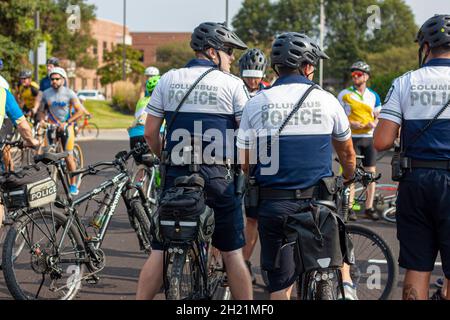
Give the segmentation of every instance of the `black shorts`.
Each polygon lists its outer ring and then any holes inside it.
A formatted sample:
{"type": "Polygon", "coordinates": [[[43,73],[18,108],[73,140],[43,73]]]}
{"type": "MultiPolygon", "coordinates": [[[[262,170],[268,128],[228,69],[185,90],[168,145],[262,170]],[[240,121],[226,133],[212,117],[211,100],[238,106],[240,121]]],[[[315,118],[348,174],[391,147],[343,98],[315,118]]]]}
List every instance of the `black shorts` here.
{"type": "Polygon", "coordinates": [[[362,137],[364,138],[353,138],[353,144],[356,154],[364,156],[362,163],[364,167],[372,167],[376,166],[377,154],[377,152],[374,147],[373,138],[366,138],[362,137]]]}
{"type": "Polygon", "coordinates": [[[407,174],[399,186],[396,217],[397,221],[397,235],[400,242],[400,255],[399,262],[401,267],[410,270],[422,272],[433,272],[437,256],[440,251],[444,271],[446,278],[450,279],[450,172],[443,170],[415,169],[407,174]]]}
{"type": "Polygon", "coordinates": [[[295,269],[294,251],[293,246],[288,246],[279,251],[283,244],[284,235],[283,232],[284,221],[286,216],[296,213],[308,200],[262,200],[258,209],[258,222],[259,236],[261,245],[262,269],[267,271],[269,283],[268,289],[270,293],[276,292],[288,288],[295,283],[299,276],[295,269]],[[280,253],[279,265],[275,265],[276,259],[278,252],[280,253]]]}
{"type": "MultiPolygon", "coordinates": [[[[216,248],[223,252],[231,252],[245,247],[244,228],[244,224],[241,198],[236,195],[234,181],[229,181],[225,178],[227,174],[227,169],[223,166],[211,166],[201,165],[200,173],[205,180],[205,188],[207,199],[206,204],[214,210],[215,226],[214,232],[212,238],[212,245],[216,248]]],[[[168,169],[166,175],[165,190],[173,186],[174,181],[177,177],[191,174],[186,167],[172,167],[168,169]]],[[[151,247],[155,250],[163,250],[163,244],[153,241],[151,247]]]]}

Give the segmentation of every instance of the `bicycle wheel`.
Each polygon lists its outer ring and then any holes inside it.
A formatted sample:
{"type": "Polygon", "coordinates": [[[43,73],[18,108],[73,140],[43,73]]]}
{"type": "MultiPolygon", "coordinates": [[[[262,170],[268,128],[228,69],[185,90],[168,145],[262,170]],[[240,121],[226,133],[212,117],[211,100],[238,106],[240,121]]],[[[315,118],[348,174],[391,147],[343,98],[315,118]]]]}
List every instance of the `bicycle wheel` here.
{"type": "Polygon", "coordinates": [[[145,211],[140,201],[136,199],[131,201],[130,206],[132,211],[133,227],[135,229],[141,249],[142,250],[149,254],[151,253],[151,246],[150,235],[151,225],[150,220],[145,211]]]}
{"type": "MultiPolygon", "coordinates": [[[[396,206],[396,202],[397,196],[398,185],[394,184],[377,184],[375,189],[374,206],[375,209],[381,212],[383,212],[388,209],[396,206]]],[[[366,194],[363,187],[359,187],[355,189],[355,199],[358,199],[361,205],[364,205],[366,200],[366,194]]]]}
{"type": "Polygon", "coordinates": [[[312,271],[308,273],[301,276],[297,282],[297,298],[303,300],[337,300],[339,291],[342,283],[339,279],[341,280],[340,271],[335,269],[322,269],[320,270],[312,271]]]}
{"type": "Polygon", "coordinates": [[[198,274],[198,269],[195,264],[195,257],[191,248],[189,248],[187,252],[183,250],[171,253],[168,253],[169,264],[166,274],[166,279],[167,287],[165,291],[166,299],[169,300],[192,300],[194,297],[196,285],[196,274],[198,274]]]}
{"type": "Polygon", "coordinates": [[[231,292],[226,279],[226,274],[225,267],[223,261],[222,256],[219,250],[209,245],[208,256],[208,290],[212,300],[231,300],[232,297],[231,292]]]}
{"type": "Polygon", "coordinates": [[[31,299],[56,299],[69,300],[74,298],[81,287],[81,281],[84,271],[84,259],[85,253],[82,239],[75,226],[71,226],[64,236],[64,230],[68,219],[64,214],[37,209],[32,211],[25,212],[9,230],[5,240],[2,259],[3,273],[7,287],[13,297],[20,300],[31,299]]]}
{"type": "MultiPolygon", "coordinates": [[[[82,148],[77,144],[74,145],[73,155],[76,165],[76,170],[79,170],[83,168],[84,166],[84,158],[82,150],[82,148]]],[[[78,189],[79,188],[81,184],[81,181],[82,177],[80,176],[78,176],[76,181],[76,185],[78,189]]]]}
{"type": "MultiPolygon", "coordinates": [[[[156,169],[153,167],[150,168],[146,166],[141,164],[137,168],[132,177],[132,182],[136,184],[140,184],[142,187],[147,200],[149,201],[150,208],[153,213],[156,210],[157,204],[158,191],[156,187],[156,169]]],[[[138,196],[137,191],[132,189],[128,195],[129,198],[134,198],[138,196]]]]}
{"type": "Polygon", "coordinates": [[[98,138],[99,134],[99,126],[94,123],[90,122],[85,126],[83,126],[81,130],[81,134],[83,137],[90,138],[98,138]]]}
{"type": "Polygon", "coordinates": [[[352,279],[357,288],[357,292],[359,300],[388,300],[392,293],[393,288],[397,283],[398,267],[391,250],[387,244],[379,235],[368,228],[359,225],[349,224],[345,227],[351,237],[353,244],[356,263],[350,267],[350,271],[352,279]]]}
{"type": "Polygon", "coordinates": [[[388,209],[383,211],[382,214],[383,219],[387,221],[392,223],[396,223],[396,206],[389,208],[388,209]]]}

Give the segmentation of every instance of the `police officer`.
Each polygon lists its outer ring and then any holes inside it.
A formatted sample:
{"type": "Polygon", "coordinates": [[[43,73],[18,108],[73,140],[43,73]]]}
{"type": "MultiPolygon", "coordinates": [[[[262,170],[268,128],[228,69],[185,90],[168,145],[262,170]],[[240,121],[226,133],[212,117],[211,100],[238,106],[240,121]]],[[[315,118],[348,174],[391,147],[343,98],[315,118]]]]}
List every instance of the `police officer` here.
{"type": "Polygon", "coordinates": [[[263,81],[267,65],[267,60],[265,54],[259,48],[250,49],[243,54],[239,60],[240,77],[242,78],[252,98],[255,95],[261,90],[269,86],[269,83],[263,81]]]}
{"type": "MultiPolygon", "coordinates": [[[[297,212],[299,208],[318,196],[320,179],[333,176],[332,167],[332,159],[333,145],[336,150],[343,167],[343,174],[346,179],[353,177],[356,162],[351,137],[349,122],[343,109],[337,99],[329,93],[317,86],[310,94],[279,136],[278,155],[275,146],[276,142],[272,142],[271,161],[262,161],[263,153],[257,155],[256,160],[255,180],[260,187],[258,219],[263,269],[268,271],[269,289],[272,299],[289,299],[293,285],[297,277],[292,246],[281,251],[280,267],[274,266],[283,238],[283,221],[286,216],[297,212]]],[[[267,136],[271,139],[308,89],[314,84],[312,81],[316,66],[320,60],[329,58],[310,37],[293,31],[279,35],[272,46],[271,59],[272,67],[279,77],[272,87],[257,95],[248,102],[244,109],[237,141],[245,171],[256,150],[264,150],[267,136]]],[[[348,274],[344,279],[350,289],[354,289],[348,274]]]]}
{"type": "MultiPolygon", "coordinates": [[[[380,121],[376,129],[374,139],[375,148],[380,151],[388,149],[392,147],[401,127],[401,142],[405,155],[404,175],[400,182],[397,206],[397,230],[400,243],[400,266],[407,269],[404,282],[403,298],[409,300],[428,299],[430,276],[433,270],[438,252],[440,252],[445,276],[450,280],[450,127],[450,107],[421,134],[419,134],[430,122],[450,99],[450,15],[436,15],[425,22],[419,31],[417,38],[420,47],[419,52],[420,69],[405,74],[394,81],[381,112],[380,121]]],[[[446,298],[450,298],[448,291],[446,298]]]]}
{"type": "MultiPolygon", "coordinates": [[[[246,45],[235,34],[222,24],[207,22],[201,24],[194,30],[190,44],[196,55],[184,68],[170,71],[163,75],[155,89],[147,109],[148,116],[146,122],[145,137],[152,151],[159,156],[161,152],[160,128],[164,119],[170,125],[174,112],[189,89],[208,69],[216,68],[201,80],[183,104],[172,126],[167,128],[167,149],[172,159],[177,157],[176,146],[179,138],[175,138],[177,132],[188,131],[189,135],[201,136],[205,140],[205,131],[215,131],[226,137],[226,131],[237,130],[244,106],[248,99],[243,81],[229,73],[234,58],[233,49],[246,49],[246,45]],[[196,127],[202,127],[202,132],[196,132],[196,127]]],[[[215,165],[200,164],[200,173],[206,181],[205,189],[207,196],[207,204],[215,210],[215,229],[212,240],[213,246],[219,249],[222,253],[232,294],[235,299],[252,299],[252,287],[249,273],[243,259],[242,248],[245,244],[243,216],[240,197],[236,195],[234,182],[227,167],[223,165],[225,160],[236,161],[227,156],[235,151],[234,136],[223,143],[223,149],[216,148],[215,159],[223,163],[215,165]]],[[[137,292],[137,299],[152,299],[162,286],[163,280],[163,255],[161,244],[154,242],[152,254],[141,272],[137,292]]],[[[189,166],[175,166],[175,162],[166,168],[165,188],[170,187],[176,177],[190,174],[189,166]]]]}

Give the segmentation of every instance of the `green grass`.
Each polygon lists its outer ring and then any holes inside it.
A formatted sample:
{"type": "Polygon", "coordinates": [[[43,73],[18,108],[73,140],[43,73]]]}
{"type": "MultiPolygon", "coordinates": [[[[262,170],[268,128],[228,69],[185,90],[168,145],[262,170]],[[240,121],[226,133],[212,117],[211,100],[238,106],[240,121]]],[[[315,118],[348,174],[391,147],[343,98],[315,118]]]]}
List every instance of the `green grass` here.
{"type": "Polygon", "coordinates": [[[134,120],[134,116],[125,114],[118,111],[113,108],[109,103],[105,101],[100,101],[88,100],[83,104],[93,116],[92,121],[98,125],[100,129],[115,129],[128,128],[134,120]]]}

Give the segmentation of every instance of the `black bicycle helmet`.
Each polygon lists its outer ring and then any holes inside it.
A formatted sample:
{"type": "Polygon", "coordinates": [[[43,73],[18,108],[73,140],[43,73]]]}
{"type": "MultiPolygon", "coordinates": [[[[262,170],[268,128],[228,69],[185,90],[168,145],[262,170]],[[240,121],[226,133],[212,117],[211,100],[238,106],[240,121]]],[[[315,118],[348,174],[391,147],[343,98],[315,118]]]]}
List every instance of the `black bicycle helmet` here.
{"type": "Polygon", "coordinates": [[[360,71],[364,72],[368,74],[370,74],[371,70],[370,66],[365,62],[363,61],[357,61],[350,67],[351,72],[356,71],[360,71]]]}
{"type": "Polygon", "coordinates": [[[233,32],[224,25],[225,24],[210,22],[204,22],[197,27],[192,34],[190,44],[191,48],[195,51],[201,52],[209,48],[213,48],[217,50],[222,50],[227,47],[243,50],[247,49],[246,44],[233,32]]]}
{"type": "Polygon", "coordinates": [[[265,55],[260,49],[254,48],[247,51],[243,54],[239,60],[239,64],[240,72],[241,77],[249,77],[262,78],[265,72],[267,64],[267,60],[265,55]]]}
{"type": "Polygon", "coordinates": [[[19,73],[19,77],[20,79],[24,79],[31,78],[32,76],[32,72],[29,70],[24,70],[19,73]]]}
{"type": "Polygon", "coordinates": [[[434,48],[446,45],[450,47],[450,15],[436,15],[428,19],[419,30],[416,40],[421,48],[427,42],[430,48],[434,48]]]}
{"type": "Polygon", "coordinates": [[[288,32],[280,35],[276,38],[272,46],[271,60],[272,68],[274,68],[278,65],[282,65],[287,67],[296,69],[300,68],[303,64],[307,63],[315,66],[319,63],[320,59],[330,59],[313,40],[307,36],[307,35],[295,32],[288,32]]]}
{"type": "Polygon", "coordinates": [[[54,65],[55,66],[59,66],[59,59],[55,57],[52,57],[47,60],[47,65],[50,64],[54,65]]]}

